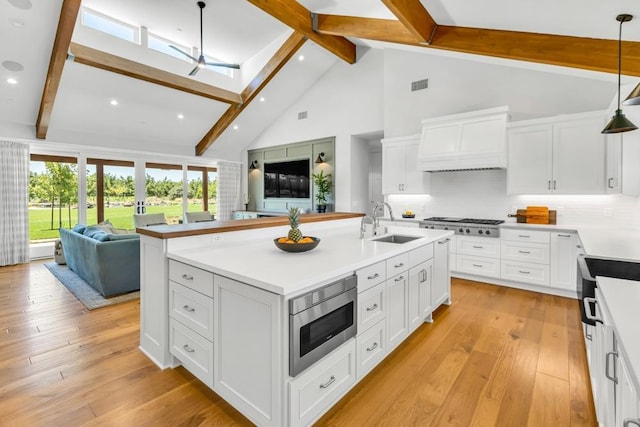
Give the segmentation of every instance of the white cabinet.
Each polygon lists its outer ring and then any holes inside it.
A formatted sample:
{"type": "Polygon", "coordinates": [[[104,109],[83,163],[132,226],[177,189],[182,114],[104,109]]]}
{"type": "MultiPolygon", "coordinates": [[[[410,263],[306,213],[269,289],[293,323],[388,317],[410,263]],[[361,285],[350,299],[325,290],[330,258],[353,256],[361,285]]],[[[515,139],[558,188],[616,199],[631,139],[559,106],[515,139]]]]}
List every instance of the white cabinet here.
{"type": "Polygon", "coordinates": [[[282,379],[288,374],[283,371],[283,360],[288,360],[287,355],[283,353],[283,330],[281,322],[282,304],[278,295],[257,288],[231,279],[215,275],[215,303],[214,390],[233,406],[258,425],[283,426],[281,410],[282,406],[282,379]]]}
{"type": "Polygon", "coordinates": [[[419,135],[409,136],[411,137],[391,138],[382,140],[382,190],[383,194],[426,194],[429,190],[429,174],[417,170],[417,160],[419,144],[419,135]]]}
{"type": "Polygon", "coordinates": [[[387,293],[385,283],[381,283],[358,294],[358,316],[357,320],[359,333],[364,332],[380,321],[385,319],[388,311],[387,304],[387,293]]]}
{"type": "Polygon", "coordinates": [[[387,321],[387,333],[388,351],[392,350],[406,338],[409,332],[408,323],[407,303],[408,299],[408,272],[404,272],[387,280],[386,282],[388,305],[389,310],[386,317],[387,321]]]}
{"type": "Polygon", "coordinates": [[[549,232],[544,231],[522,230],[504,230],[501,237],[501,278],[526,283],[542,286],[548,286],[549,282],[550,266],[549,268],[550,257],[549,232]]]}
{"type": "Polygon", "coordinates": [[[618,424],[624,427],[640,427],[640,398],[632,380],[630,376],[630,371],[624,358],[619,358],[618,370],[617,374],[618,380],[616,391],[616,417],[618,424]]]}
{"type": "Polygon", "coordinates": [[[640,194],[640,168],[637,167],[637,159],[640,158],[640,136],[632,132],[630,133],[619,133],[606,135],[606,190],[607,194],[623,194],[636,196],[640,194]]]}
{"type": "Polygon", "coordinates": [[[418,328],[425,320],[431,320],[432,304],[432,274],[433,260],[428,260],[410,269],[409,274],[407,310],[409,321],[409,331],[411,332],[418,328]]]}
{"type": "Polygon", "coordinates": [[[487,237],[479,237],[457,236],[457,262],[456,271],[483,276],[500,278],[500,240],[495,238],[487,237]]]}
{"type": "MultiPolygon", "coordinates": [[[[289,408],[289,418],[291,426],[309,426],[347,392],[356,381],[356,351],[355,340],[350,340],[304,372],[297,376],[289,382],[290,403],[289,408]]],[[[258,359],[255,354],[251,354],[252,359],[258,359]]]]}
{"type": "Polygon", "coordinates": [[[443,303],[450,304],[450,287],[451,283],[450,276],[449,262],[451,238],[445,238],[434,243],[434,253],[431,279],[431,297],[432,309],[435,309],[443,303]]]}
{"type": "Polygon", "coordinates": [[[524,122],[512,123],[508,133],[508,151],[507,194],[605,194],[605,138],[600,132],[603,125],[604,112],[593,112],[548,119],[541,119],[524,122]]]}
{"type": "Polygon", "coordinates": [[[576,282],[578,246],[578,238],[576,233],[566,232],[552,232],[550,235],[550,286],[561,289],[572,290],[576,290],[576,282]]]}
{"type": "Polygon", "coordinates": [[[358,335],[356,340],[357,352],[357,364],[356,371],[358,380],[362,379],[368,373],[386,356],[387,352],[386,343],[387,343],[386,330],[386,323],[383,319],[363,333],[358,335]]]}

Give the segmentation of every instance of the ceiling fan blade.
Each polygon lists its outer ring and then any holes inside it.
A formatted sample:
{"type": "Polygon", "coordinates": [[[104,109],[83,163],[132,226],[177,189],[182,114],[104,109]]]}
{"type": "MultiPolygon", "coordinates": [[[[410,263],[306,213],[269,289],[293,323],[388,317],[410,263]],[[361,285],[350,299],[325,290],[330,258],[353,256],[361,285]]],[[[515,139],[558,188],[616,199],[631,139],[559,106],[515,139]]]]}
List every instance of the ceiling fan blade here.
{"type": "Polygon", "coordinates": [[[229,68],[236,69],[240,69],[240,65],[236,64],[222,63],[212,63],[206,62],[205,64],[208,66],[224,67],[229,68]]]}
{"type": "Polygon", "coordinates": [[[200,68],[197,64],[196,66],[189,74],[189,76],[193,76],[198,72],[201,67],[200,68]]]}
{"type": "Polygon", "coordinates": [[[186,56],[196,62],[198,61],[197,59],[189,54],[178,48],[172,45],[169,45],[169,47],[186,56]]]}

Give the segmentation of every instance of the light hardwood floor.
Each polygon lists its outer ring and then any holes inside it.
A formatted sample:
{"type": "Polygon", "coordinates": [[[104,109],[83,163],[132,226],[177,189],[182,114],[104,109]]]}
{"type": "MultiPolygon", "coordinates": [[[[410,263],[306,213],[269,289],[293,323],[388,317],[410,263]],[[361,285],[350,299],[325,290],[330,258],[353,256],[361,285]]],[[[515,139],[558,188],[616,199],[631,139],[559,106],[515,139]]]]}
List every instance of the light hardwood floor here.
{"type": "MultiPolygon", "coordinates": [[[[422,326],[318,422],[319,426],[414,426],[445,425],[470,426],[596,426],[577,301],[468,281],[454,279],[452,284],[453,304],[435,312],[435,323],[422,326]]],[[[208,425],[212,426],[251,425],[245,418],[182,368],[160,371],[137,349],[139,338],[139,301],[134,301],[88,312],[39,262],[0,269],[0,425],[37,426],[116,425],[183,426],[208,425]]]]}

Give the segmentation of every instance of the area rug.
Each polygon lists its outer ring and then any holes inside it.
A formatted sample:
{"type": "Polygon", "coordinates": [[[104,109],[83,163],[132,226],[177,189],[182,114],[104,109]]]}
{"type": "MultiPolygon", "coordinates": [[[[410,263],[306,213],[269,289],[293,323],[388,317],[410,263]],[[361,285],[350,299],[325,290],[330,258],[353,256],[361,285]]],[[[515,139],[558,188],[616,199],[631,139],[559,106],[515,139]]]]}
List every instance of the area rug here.
{"type": "Polygon", "coordinates": [[[65,265],[60,265],[54,262],[48,262],[44,264],[48,269],[58,280],[62,284],[88,309],[91,310],[132,300],[140,297],[139,291],[132,292],[125,294],[107,298],[103,297],[99,292],[94,289],[83,279],[65,265]]]}

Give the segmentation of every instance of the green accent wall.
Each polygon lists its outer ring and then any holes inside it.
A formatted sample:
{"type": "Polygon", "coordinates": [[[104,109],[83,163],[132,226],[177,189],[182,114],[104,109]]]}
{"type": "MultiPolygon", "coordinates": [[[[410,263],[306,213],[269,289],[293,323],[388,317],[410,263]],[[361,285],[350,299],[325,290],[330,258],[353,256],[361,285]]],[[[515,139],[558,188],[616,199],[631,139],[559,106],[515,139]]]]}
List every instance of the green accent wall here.
{"type": "Polygon", "coordinates": [[[258,164],[256,169],[248,171],[248,191],[250,199],[249,210],[276,212],[285,212],[292,207],[297,207],[314,212],[316,208],[315,193],[315,187],[311,181],[311,198],[264,198],[264,164],[272,162],[310,159],[310,173],[318,173],[322,170],[326,174],[331,174],[333,185],[332,192],[327,199],[327,211],[332,211],[334,204],[335,180],[335,137],[320,139],[270,147],[248,151],[248,165],[257,160],[258,164]],[[320,153],[324,153],[324,163],[316,165],[315,161],[320,153]]]}

